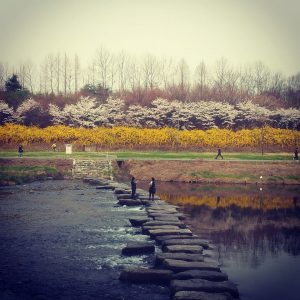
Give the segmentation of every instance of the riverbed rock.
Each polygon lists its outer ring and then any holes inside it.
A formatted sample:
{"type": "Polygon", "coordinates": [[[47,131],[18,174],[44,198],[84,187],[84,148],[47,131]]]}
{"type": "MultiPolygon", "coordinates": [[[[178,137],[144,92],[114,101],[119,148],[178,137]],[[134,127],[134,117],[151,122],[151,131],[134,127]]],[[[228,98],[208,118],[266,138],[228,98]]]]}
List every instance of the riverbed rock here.
{"type": "Polygon", "coordinates": [[[193,235],[187,235],[181,234],[183,235],[168,235],[156,236],[155,239],[158,244],[160,244],[167,240],[174,239],[196,239],[194,238],[198,239],[200,237],[193,235]]]}
{"type": "Polygon", "coordinates": [[[131,195],[131,191],[127,189],[116,188],[114,191],[115,194],[120,194],[118,195],[123,194],[129,194],[130,193],[131,195]]]}
{"type": "Polygon", "coordinates": [[[100,185],[95,187],[97,188],[95,189],[104,190],[112,190],[115,188],[109,185],[100,185]]]}
{"type": "Polygon", "coordinates": [[[174,294],[179,291],[200,291],[214,293],[222,293],[226,292],[230,293],[233,297],[238,298],[239,294],[236,286],[231,281],[215,282],[202,279],[190,279],[188,280],[172,280],[170,284],[170,289],[172,294],[174,294]]]}
{"type": "MultiPolygon", "coordinates": [[[[133,269],[129,269],[122,271],[120,276],[120,280],[127,281],[135,283],[150,283],[165,284],[170,282],[173,272],[169,270],[151,269],[139,268],[135,268],[133,269]]],[[[141,299],[143,298],[141,295],[141,299]]]]}
{"type": "Polygon", "coordinates": [[[180,272],[190,270],[208,270],[220,272],[220,269],[218,265],[211,263],[199,262],[189,261],[170,259],[165,259],[163,262],[163,266],[167,269],[169,269],[175,272],[180,272]]]}
{"type": "Polygon", "coordinates": [[[171,221],[177,222],[175,221],[180,221],[178,217],[174,216],[160,216],[152,218],[157,221],[169,221],[173,222],[171,221]]]}
{"type": "Polygon", "coordinates": [[[175,300],[234,300],[234,299],[230,294],[226,293],[211,293],[195,291],[178,291],[180,292],[176,292],[172,299],[175,300]]]}
{"type": "Polygon", "coordinates": [[[117,198],[118,200],[123,199],[132,199],[132,195],[133,194],[129,193],[124,194],[126,193],[122,194],[117,194],[117,198]]]}
{"type": "Polygon", "coordinates": [[[168,229],[153,229],[149,230],[150,237],[154,238],[158,236],[167,235],[192,235],[192,232],[188,229],[172,229],[174,230],[168,229]]]}
{"type": "Polygon", "coordinates": [[[181,213],[170,213],[159,212],[155,213],[148,213],[148,216],[151,217],[156,218],[154,219],[159,218],[172,218],[185,219],[185,216],[181,213]]]}
{"type": "Polygon", "coordinates": [[[181,228],[186,228],[186,224],[182,223],[184,222],[178,221],[172,221],[174,222],[170,221],[169,222],[165,221],[161,221],[153,220],[151,221],[150,221],[146,223],[144,223],[144,226],[155,226],[166,225],[170,225],[177,226],[181,228]]]}
{"type": "Polygon", "coordinates": [[[122,206],[124,205],[129,206],[137,206],[142,205],[142,202],[140,200],[128,199],[119,199],[118,204],[122,206]]]}
{"type": "MultiPolygon", "coordinates": [[[[162,249],[164,252],[179,253],[186,253],[195,254],[202,253],[203,249],[203,247],[198,245],[188,245],[182,244],[184,245],[173,245],[163,246],[162,249]]],[[[180,241],[179,239],[178,241],[180,241]]]]}
{"type": "Polygon", "coordinates": [[[201,239],[169,239],[162,242],[162,246],[179,245],[199,245],[203,247],[203,249],[208,249],[209,247],[209,241],[201,239]]]}
{"type": "Polygon", "coordinates": [[[181,229],[177,226],[173,225],[165,225],[151,226],[147,226],[143,225],[142,228],[142,232],[146,234],[149,234],[149,230],[159,230],[157,229],[166,230],[174,230],[181,229]]]}
{"type": "Polygon", "coordinates": [[[195,278],[208,280],[211,281],[226,281],[229,279],[228,278],[227,274],[220,272],[215,271],[199,270],[187,270],[189,271],[180,272],[173,275],[173,279],[185,280],[188,279],[195,279],[195,278]]]}
{"type": "Polygon", "coordinates": [[[148,253],[152,253],[155,251],[155,247],[152,243],[144,242],[129,242],[126,247],[122,249],[122,254],[127,255],[132,255],[148,253]]]}
{"type": "Polygon", "coordinates": [[[157,253],[156,256],[156,264],[161,264],[166,259],[182,260],[186,261],[203,262],[204,260],[204,258],[202,254],[195,254],[181,253],[177,253],[165,252],[163,253],[157,253]]]}
{"type": "MultiPolygon", "coordinates": [[[[143,200],[149,200],[149,196],[142,196],[141,194],[140,199],[143,200]]],[[[154,200],[160,200],[160,199],[157,195],[156,197],[155,195],[154,200]]],[[[151,201],[153,201],[152,198],[151,201]]]]}
{"type": "Polygon", "coordinates": [[[142,225],[147,223],[150,222],[152,222],[150,221],[154,219],[152,219],[145,216],[146,217],[140,217],[130,218],[129,220],[132,225],[132,226],[137,227],[142,226],[142,225]]]}

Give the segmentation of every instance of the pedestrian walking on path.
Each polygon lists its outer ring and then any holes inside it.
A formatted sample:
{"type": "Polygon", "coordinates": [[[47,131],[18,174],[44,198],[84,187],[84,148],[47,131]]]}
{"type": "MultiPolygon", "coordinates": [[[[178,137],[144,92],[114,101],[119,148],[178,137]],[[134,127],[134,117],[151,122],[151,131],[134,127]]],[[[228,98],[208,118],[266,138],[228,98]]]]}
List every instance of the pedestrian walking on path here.
{"type": "Polygon", "coordinates": [[[298,147],[296,147],[294,153],[294,160],[299,160],[298,153],[298,147]]]}
{"type": "Polygon", "coordinates": [[[152,200],[150,199],[154,200],[154,196],[156,192],[156,189],[155,180],[152,176],[151,182],[149,184],[149,200],[152,200]]]}
{"type": "Polygon", "coordinates": [[[135,199],[136,189],[137,184],[135,180],[135,177],[132,177],[131,182],[131,193],[132,191],[131,196],[132,197],[130,198],[135,199]]]}
{"type": "Polygon", "coordinates": [[[214,158],[217,159],[218,159],[219,155],[223,160],[222,152],[221,154],[221,150],[219,147],[218,152],[218,153],[216,157],[214,158]]]}
{"type": "Polygon", "coordinates": [[[57,146],[56,145],[54,142],[51,147],[53,151],[56,151],[57,146]]]}
{"type": "Polygon", "coordinates": [[[18,156],[21,157],[23,156],[23,152],[24,152],[22,145],[19,145],[18,150],[18,156]]]}

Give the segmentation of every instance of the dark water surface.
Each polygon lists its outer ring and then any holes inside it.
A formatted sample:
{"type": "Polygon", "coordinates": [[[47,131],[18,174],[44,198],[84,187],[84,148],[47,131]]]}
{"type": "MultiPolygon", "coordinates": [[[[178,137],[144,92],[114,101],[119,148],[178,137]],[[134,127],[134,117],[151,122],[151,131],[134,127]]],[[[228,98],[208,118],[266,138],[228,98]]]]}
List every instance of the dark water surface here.
{"type": "Polygon", "coordinates": [[[246,186],[236,185],[207,185],[168,183],[158,183],[158,194],[172,204],[182,205],[182,209],[187,213],[188,217],[186,221],[190,226],[193,232],[213,241],[217,248],[222,270],[228,274],[230,279],[237,284],[243,300],[300,300],[300,186],[262,186],[250,185],[246,186]]]}
{"type": "Polygon", "coordinates": [[[11,300],[67,300],[117,299],[122,300],[126,299],[135,300],[143,299],[160,300],[169,299],[169,291],[167,287],[154,285],[138,285],[123,283],[118,280],[120,272],[123,268],[130,266],[152,266],[153,255],[125,257],[121,255],[121,249],[130,241],[146,241],[148,237],[141,234],[140,229],[131,227],[128,218],[145,213],[139,208],[114,207],[117,201],[115,195],[110,191],[101,191],[80,181],[65,181],[56,181],[37,182],[22,186],[0,188],[0,299],[11,300]]]}

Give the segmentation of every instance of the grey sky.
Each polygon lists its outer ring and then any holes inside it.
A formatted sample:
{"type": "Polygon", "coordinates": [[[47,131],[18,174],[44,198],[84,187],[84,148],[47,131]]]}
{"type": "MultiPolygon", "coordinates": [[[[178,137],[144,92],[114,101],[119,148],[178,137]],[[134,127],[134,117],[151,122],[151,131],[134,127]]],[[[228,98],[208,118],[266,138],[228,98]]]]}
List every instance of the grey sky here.
{"type": "Polygon", "coordinates": [[[158,0],[12,0],[0,0],[0,62],[15,64],[28,59],[38,63],[48,54],[59,51],[71,54],[77,53],[84,65],[90,61],[99,47],[103,46],[114,53],[124,50],[129,54],[138,56],[149,53],[154,55],[172,57],[176,59],[185,58],[192,68],[202,60],[211,64],[221,57],[225,57],[235,66],[254,62],[260,60],[275,71],[282,71],[286,76],[300,71],[300,1],[296,0],[158,0]]]}

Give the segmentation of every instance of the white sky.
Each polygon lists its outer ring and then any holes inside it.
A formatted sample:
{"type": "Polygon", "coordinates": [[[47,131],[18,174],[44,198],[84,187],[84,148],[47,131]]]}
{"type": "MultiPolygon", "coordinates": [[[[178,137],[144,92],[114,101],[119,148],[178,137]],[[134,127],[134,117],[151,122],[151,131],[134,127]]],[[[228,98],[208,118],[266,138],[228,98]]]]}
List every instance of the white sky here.
{"type": "Polygon", "coordinates": [[[49,53],[66,52],[71,55],[77,52],[83,64],[92,60],[97,49],[102,46],[113,52],[124,50],[131,55],[153,54],[159,57],[164,55],[176,59],[185,58],[192,68],[202,60],[210,65],[223,56],[232,64],[237,66],[255,62],[260,60],[275,71],[281,71],[288,76],[300,72],[300,0],[294,0],[0,0],[0,62],[15,64],[30,59],[37,64],[49,53]]]}

